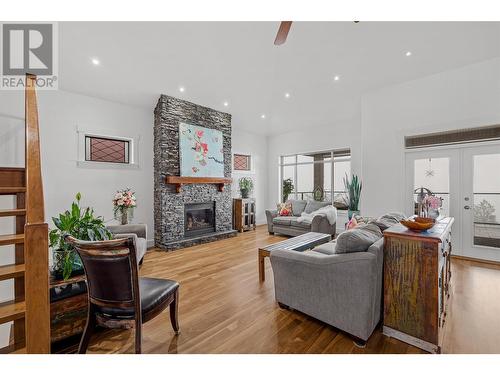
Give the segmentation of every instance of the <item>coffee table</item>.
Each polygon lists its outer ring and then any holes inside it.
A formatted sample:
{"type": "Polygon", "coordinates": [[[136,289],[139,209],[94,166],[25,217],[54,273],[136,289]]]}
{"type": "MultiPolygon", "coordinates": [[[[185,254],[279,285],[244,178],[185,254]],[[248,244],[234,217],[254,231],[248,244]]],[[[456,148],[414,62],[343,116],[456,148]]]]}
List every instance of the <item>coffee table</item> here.
{"type": "Polygon", "coordinates": [[[265,274],[264,259],[270,256],[271,252],[275,250],[292,250],[301,252],[312,248],[318,245],[331,241],[331,235],[317,232],[308,232],[308,233],[284,240],[258,249],[258,257],[259,279],[260,283],[265,281],[265,274]]]}

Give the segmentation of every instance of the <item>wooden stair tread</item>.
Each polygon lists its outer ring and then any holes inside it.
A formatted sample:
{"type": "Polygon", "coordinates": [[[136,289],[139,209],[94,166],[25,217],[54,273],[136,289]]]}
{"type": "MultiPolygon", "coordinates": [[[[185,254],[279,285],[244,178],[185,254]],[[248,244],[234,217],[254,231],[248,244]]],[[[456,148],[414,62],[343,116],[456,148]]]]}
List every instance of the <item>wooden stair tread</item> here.
{"type": "Polygon", "coordinates": [[[0,195],[13,195],[18,193],[22,193],[26,192],[26,187],[0,187],[0,195]]]}
{"type": "Polygon", "coordinates": [[[24,243],[24,234],[10,234],[6,235],[0,235],[0,246],[5,245],[24,243]]]}
{"type": "Polygon", "coordinates": [[[23,216],[26,214],[26,210],[24,209],[0,209],[0,217],[19,216],[23,216]]]}
{"type": "Polygon", "coordinates": [[[11,301],[7,301],[9,302],[0,303],[0,324],[16,320],[24,317],[26,309],[25,302],[23,301],[17,302],[11,301]]]}
{"type": "Polygon", "coordinates": [[[0,281],[14,278],[23,276],[25,272],[25,264],[12,264],[8,265],[0,266],[0,281]]]}

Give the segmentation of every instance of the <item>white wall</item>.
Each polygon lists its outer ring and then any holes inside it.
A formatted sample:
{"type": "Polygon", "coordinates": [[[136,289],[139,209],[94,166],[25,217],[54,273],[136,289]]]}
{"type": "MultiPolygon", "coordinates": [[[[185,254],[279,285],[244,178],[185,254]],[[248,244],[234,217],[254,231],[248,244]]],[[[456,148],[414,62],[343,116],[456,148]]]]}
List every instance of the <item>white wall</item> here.
{"type": "Polygon", "coordinates": [[[376,216],[392,210],[403,211],[405,186],[404,169],[404,136],[496,124],[500,123],[500,58],[495,58],[484,62],[445,72],[386,88],[366,94],[362,99],[361,117],[363,189],[361,206],[362,214],[376,216]]]}
{"type": "Polygon", "coordinates": [[[251,155],[252,171],[250,172],[233,171],[233,176],[232,193],[233,197],[240,197],[238,182],[239,178],[244,177],[249,177],[253,179],[254,183],[254,192],[250,195],[256,199],[257,216],[256,220],[258,225],[266,223],[265,214],[265,209],[267,209],[267,175],[269,163],[267,155],[267,137],[250,133],[239,129],[233,125],[232,136],[232,153],[238,153],[247,155],[251,155]]]}
{"type": "MultiPolygon", "coordinates": [[[[105,220],[113,219],[111,199],[116,189],[129,187],[136,191],[138,202],[134,221],[147,223],[149,230],[148,238],[153,239],[153,102],[150,110],[132,107],[61,91],[48,92],[38,91],[39,111],[46,221],[53,227],[51,217],[70,207],[72,201],[76,192],[81,192],[83,197],[82,203],[95,208],[96,214],[104,216],[105,220]],[[96,128],[106,132],[135,136],[140,134],[140,169],[83,168],[77,167],[77,126],[96,128]]],[[[8,92],[2,91],[0,97],[0,166],[24,166],[24,101],[22,92],[8,92]]],[[[12,299],[12,280],[0,282],[0,301],[12,299]]],[[[0,265],[13,263],[13,248],[2,247],[0,254],[0,265]]],[[[0,218],[0,234],[13,233],[13,218],[0,218]]],[[[0,325],[0,347],[5,345],[9,330],[9,324],[0,325]]],[[[13,199],[9,197],[1,197],[0,204],[2,208],[13,207],[13,199]]]]}
{"type": "Polygon", "coordinates": [[[304,152],[323,151],[335,149],[351,148],[351,171],[356,174],[361,174],[361,167],[360,118],[356,117],[340,123],[336,123],[321,127],[306,129],[304,131],[288,132],[278,135],[272,136],[268,138],[268,185],[267,189],[268,193],[267,208],[275,208],[275,203],[279,201],[279,156],[289,154],[304,152]]]}

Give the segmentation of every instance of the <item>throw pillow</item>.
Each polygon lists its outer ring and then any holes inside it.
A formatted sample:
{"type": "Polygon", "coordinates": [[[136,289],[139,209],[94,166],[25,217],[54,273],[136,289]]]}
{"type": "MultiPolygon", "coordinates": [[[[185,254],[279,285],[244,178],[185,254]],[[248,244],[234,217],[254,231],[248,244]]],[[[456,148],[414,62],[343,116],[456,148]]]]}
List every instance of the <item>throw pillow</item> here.
{"type": "Polygon", "coordinates": [[[353,216],[349,222],[347,224],[347,228],[346,228],[347,230],[355,228],[358,224],[358,223],[355,217],[353,216]]]}
{"type": "Polygon", "coordinates": [[[405,215],[401,213],[389,213],[382,216],[372,223],[376,225],[381,229],[379,230],[384,231],[390,227],[397,224],[403,219],[405,219],[405,215]]]}
{"type": "Polygon", "coordinates": [[[292,216],[292,207],[290,202],[287,202],[283,203],[279,203],[277,204],[277,208],[278,216],[292,216]]]}
{"type": "Polygon", "coordinates": [[[335,253],[343,253],[364,252],[374,243],[382,237],[382,233],[378,226],[371,224],[358,224],[355,228],[342,232],[337,239],[337,244],[335,248],[335,253]]]}

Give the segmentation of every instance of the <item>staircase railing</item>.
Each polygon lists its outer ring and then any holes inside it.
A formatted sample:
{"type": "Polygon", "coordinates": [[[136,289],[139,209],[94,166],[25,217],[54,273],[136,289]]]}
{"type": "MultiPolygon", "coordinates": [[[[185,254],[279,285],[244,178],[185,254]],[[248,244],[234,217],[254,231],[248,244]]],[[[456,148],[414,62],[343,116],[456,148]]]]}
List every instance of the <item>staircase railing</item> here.
{"type": "Polygon", "coordinates": [[[25,268],[25,300],[26,306],[25,325],[26,347],[27,353],[50,353],[50,313],[49,288],[48,239],[48,226],[44,218],[44,200],[41,168],[40,141],[36,88],[36,76],[28,74],[26,75],[25,102],[26,156],[25,154],[26,192],[25,202],[26,214],[24,252],[25,268]]]}

